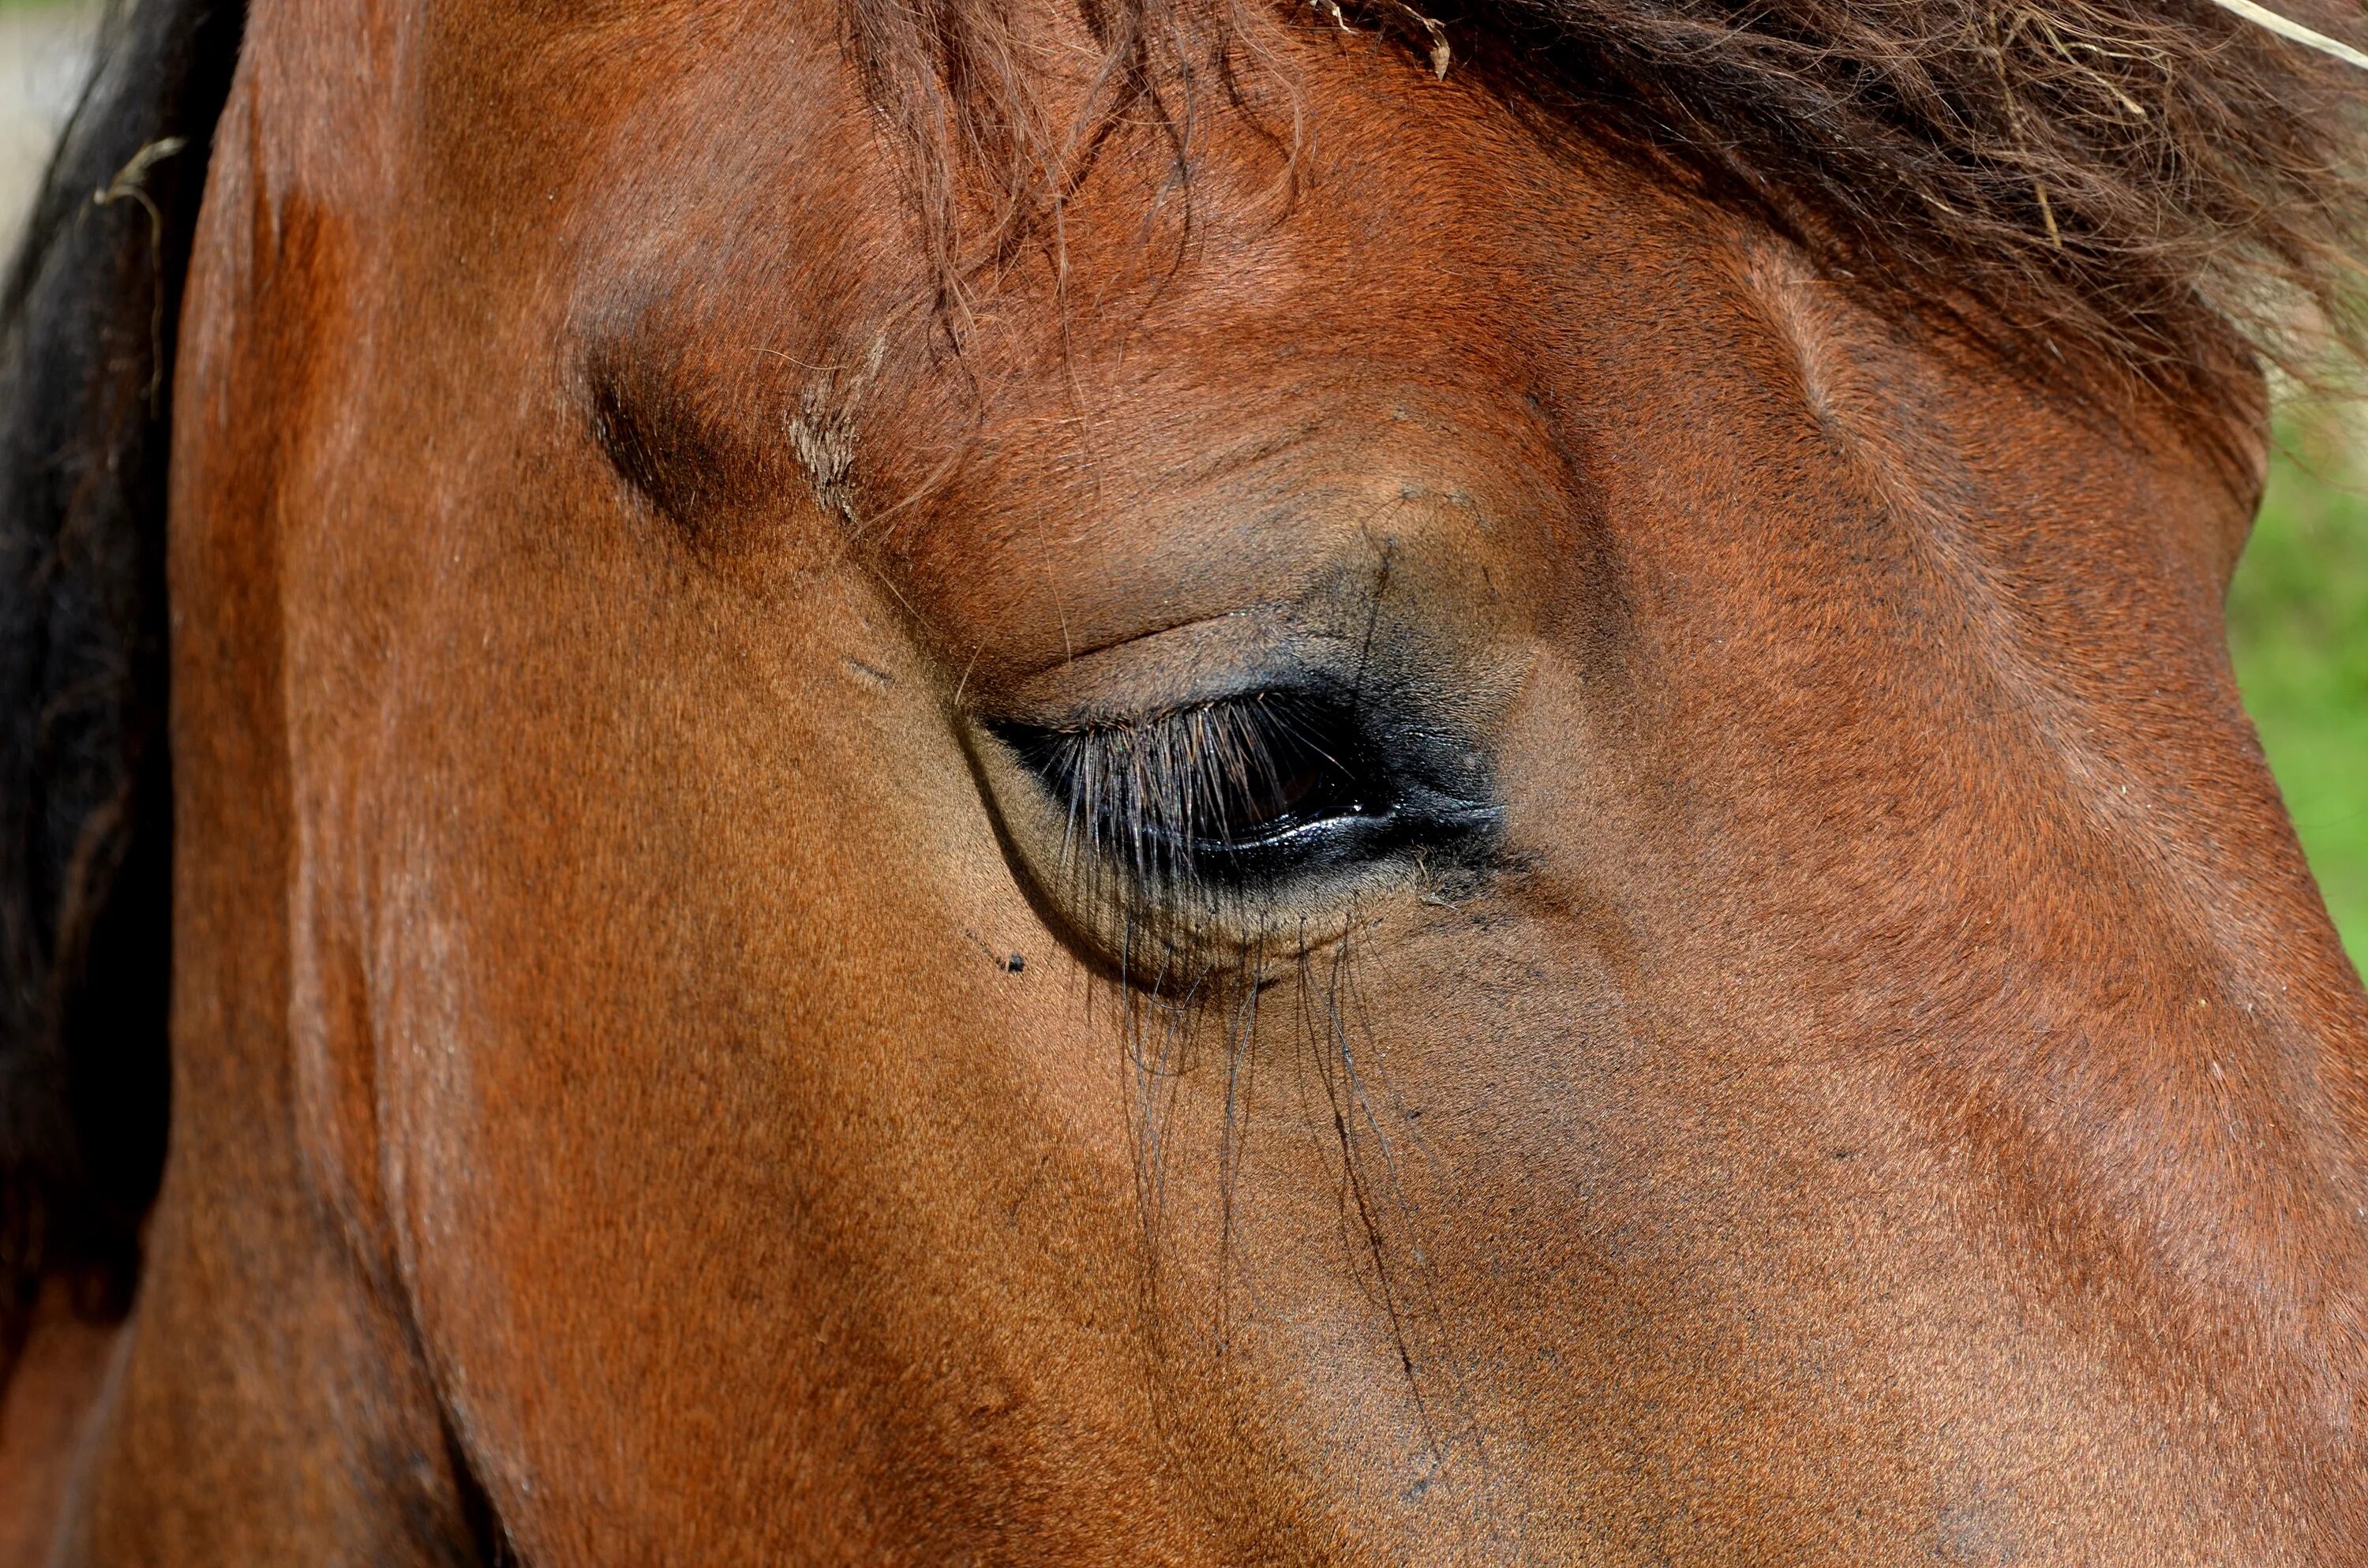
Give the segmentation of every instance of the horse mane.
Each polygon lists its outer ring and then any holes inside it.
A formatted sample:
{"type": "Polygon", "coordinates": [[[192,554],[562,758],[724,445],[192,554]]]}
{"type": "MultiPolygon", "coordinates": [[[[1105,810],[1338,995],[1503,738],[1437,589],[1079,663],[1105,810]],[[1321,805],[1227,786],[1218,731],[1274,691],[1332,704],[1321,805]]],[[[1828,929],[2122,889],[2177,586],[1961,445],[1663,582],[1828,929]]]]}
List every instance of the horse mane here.
{"type": "MultiPolygon", "coordinates": [[[[1922,309],[1939,301],[2039,363],[2111,367],[2205,408],[2260,361],[2368,342],[2368,197],[2358,145],[2367,77],[2198,0],[1468,0],[1456,11],[1426,0],[1316,0],[1305,26],[1359,26],[1405,43],[1411,62],[1463,71],[1534,116],[1769,222],[1824,266],[1922,309]]],[[[44,1276],[67,1272],[90,1312],[121,1311],[137,1273],[139,1232],[162,1169],[168,1097],[171,819],[164,560],[173,342],[211,132],[228,91],[245,19],[242,0],[146,0],[108,16],[97,69],[49,173],[22,247],[0,287],[0,1377],[44,1276]]],[[[1202,92],[1247,112],[1240,0],[1079,0],[1108,55],[1084,124],[1049,124],[1010,0],[843,0],[850,55],[907,163],[920,229],[957,293],[963,257],[1027,233],[1121,123],[1154,123],[1187,173],[1202,92]],[[985,228],[965,237],[960,213],[985,210],[985,228]]]]}
{"type": "Polygon", "coordinates": [[[44,179],[19,250],[0,284],[0,1377],[5,1377],[44,1275],[65,1272],[86,1312],[120,1312],[135,1277],[139,1230],[161,1176],[169,1092],[166,1033],[170,939],[171,784],[164,728],[166,696],[165,542],[173,342],[212,129],[227,94],[244,17],[230,0],[154,0],[106,14],[96,68],[44,179]]]}
{"type": "MultiPolygon", "coordinates": [[[[1545,131],[1638,163],[1794,240],[1818,266],[1909,312],[1969,330],[2026,371],[2154,388],[2180,414],[2207,417],[2266,359],[2310,382],[2342,374],[2368,344],[2368,176],[2361,154],[2368,73],[2203,0],[1308,0],[1308,24],[1393,39],[1411,68],[1465,73],[1545,131]]],[[[910,177],[957,306],[965,256],[1002,256],[1052,211],[1120,124],[1150,122],[1168,140],[1178,185],[1190,186],[1190,141],[1211,101],[1240,108],[1259,51],[1242,45],[1247,0],[1088,0],[1081,8],[1108,54],[1078,123],[1053,124],[1036,100],[1008,0],[848,0],[857,61],[912,151],[910,177]],[[986,224],[960,235],[965,178],[986,224]]],[[[2357,22],[2325,0],[2284,1],[2290,18],[2336,31],[2357,22]]]]}

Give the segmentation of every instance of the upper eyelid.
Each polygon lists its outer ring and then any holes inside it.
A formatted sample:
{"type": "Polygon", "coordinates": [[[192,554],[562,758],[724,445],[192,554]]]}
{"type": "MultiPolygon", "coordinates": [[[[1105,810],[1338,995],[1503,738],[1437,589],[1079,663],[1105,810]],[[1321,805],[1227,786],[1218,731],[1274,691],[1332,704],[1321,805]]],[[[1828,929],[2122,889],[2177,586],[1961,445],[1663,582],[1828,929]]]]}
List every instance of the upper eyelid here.
{"type": "Polygon", "coordinates": [[[1353,640],[1299,623],[1282,610],[1263,608],[1211,618],[1089,652],[1019,680],[973,705],[987,721],[1027,724],[1042,729],[1093,728],[1136,722],[1264,691],[1331,685],[1339,670],[1353,668],[1358,649],[1353,640]]]}
{"type": "Polygon", "coordinates": [[[1260,709],[1283,715],[1283,700],[1320,699],[1317,693],[1263,686],[1241,691],[1182,701],[1150,710],[1090,714],[1065,721],[1041,722],[1012,719],[989,720],[991,729],[1029,729],[1045,734],[1077,736],[1144,732],[1197,714],[1226,710],[1260,709]],[[1266,707],[1267,699],[1277,699],[1273,707],[1266,707]]]}
{"type": "MultiPolygon", "coordinates": [[[[1262,713],[1281,733],[1276,738],[1300,737],[1313,739],[1302,715],[1292,713],[1293,706],[1328,703],[1337,695],[1325,687],[1310,691],[1262,687],[1237,694],[1183,703],[1155,711],[1050,723],[1008,719],[988,719],[986,727],[1008,743],[1023,746],[1056,737],[1071,743],[1122,735],[1136,736],[1150,734],[1197,715],[1235,711],[1262,713]]],[[[1350,766],[1353,758],[1338,755],[1332,749],[1321,748],[1326,760],[1342,768],[1350,766]]],[[[1345,710],[1333,716],[1353,722],[1353,718],[1345,710]]],[[[1362,745],[1344,750],[1363,751],[1362,745]]]]}

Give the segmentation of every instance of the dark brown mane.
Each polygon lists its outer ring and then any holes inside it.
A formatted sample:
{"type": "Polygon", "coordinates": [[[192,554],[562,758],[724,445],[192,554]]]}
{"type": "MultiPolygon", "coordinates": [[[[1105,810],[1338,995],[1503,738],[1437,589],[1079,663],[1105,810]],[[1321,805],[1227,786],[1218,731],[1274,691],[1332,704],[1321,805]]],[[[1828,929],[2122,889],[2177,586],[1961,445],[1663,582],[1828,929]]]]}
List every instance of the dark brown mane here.
{"type": "MultiPolygon", "coordinates": [[[[1936,303],[2042,362],[2115,369],[2181,398],[2211,395],[2258,355],[2308,374],[2364,342],[2359,258],[2368,250],[2368,191],[2359,143],[2368,74],[2199,0],[1367,0],[1338,16],[1406,44],[1410,64],[1429,60],[1437,23],[1459,69],[1617,153],[1636,155],[1800,242],[1829,269],[1876,281],[1922,309],[1936,303]]],[[[984,173],[999,234],[1047,202],[1120,116],[1149,105],[1180,154],[1202,102],[1237,96],[1242,15],[1149,0],[1088,5],[1086,16],[1110,51],[1083,125],[1049,124],[1019,66],[1004,0],[933,0],[923,6],[850,0],[860,57],[889,117],[919,151],[916,180],[940,251],[950,256],[960,167],[984,173]]],[[[2305,4],[2293,18],[2326,30],[2344,25],[2305,4]]],[[[1301,13],[1307,26],[1337,25],[1321,0],[1301,13]]]]}
{"type": "Polygon", "coordinates": [[[162,1169],[169,1083],[165,1042],[170,939],[171,781],[163,730],[166,698],[164,557],[173,335],[211,137],[234,63],[243,12],[226,0],[164,0],[114,8],[102,29],[99,64],[44,181],[21,248],[0,287],[0,1380],[42,1273],[71,1269],[95,1310],[120,1310],[135,1276],[138,1232],[162,1169]]]}

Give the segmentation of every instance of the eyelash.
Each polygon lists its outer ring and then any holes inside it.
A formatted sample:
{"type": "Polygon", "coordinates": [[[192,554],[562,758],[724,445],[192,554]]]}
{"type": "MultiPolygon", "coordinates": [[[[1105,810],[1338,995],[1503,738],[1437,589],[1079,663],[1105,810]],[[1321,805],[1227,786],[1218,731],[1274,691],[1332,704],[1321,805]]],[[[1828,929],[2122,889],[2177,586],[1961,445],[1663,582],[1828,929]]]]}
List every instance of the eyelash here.
{"type": "Polygon", "coordinates": [[[1282,879],[1348,824],[1387,816],[1392,795],[1351,714],[1329,699],[1292,693],[1265,692],[1199,705],[1139,722],[1069,729],[1002,724],[997,733],[1068,812],[1062,855],[1068,867],[1116,869],[1140,896],[1193,887],[1241,886],[1282,879]]]}

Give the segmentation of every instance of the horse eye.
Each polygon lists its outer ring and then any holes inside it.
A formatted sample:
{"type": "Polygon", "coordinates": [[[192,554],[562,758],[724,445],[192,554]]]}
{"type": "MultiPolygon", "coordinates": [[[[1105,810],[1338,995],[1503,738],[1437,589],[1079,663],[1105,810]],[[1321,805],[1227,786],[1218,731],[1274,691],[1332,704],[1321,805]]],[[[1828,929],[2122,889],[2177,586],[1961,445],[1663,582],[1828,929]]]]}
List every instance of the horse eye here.
{"type": "Polygon", "coordinates": [[[1333,702],[1292,694],[1261,693],[1189,708],[1145,720],[1073,729],[1048,729],[1007,722],[994,728],[1067,812],[1071,855],[1082,850],[1157,881],[1186,874],[1204,881],[1287,872],[1295,855],[1325,842],[1326,826],[1385,814],[1389,792],[1350,714],[1333,702]]]}
{"type": "Polygon", "coordinates": [[[1356,780],[1338,760],[1316,744],[1296,735],[1280,737],[1270,748],[1247,758],[1212,782],[1206,817],[1214,837],[1229,842],[1263,837],[1278,830],[1330,816],[1353,813],[1361,806],[1356,780]]]}

